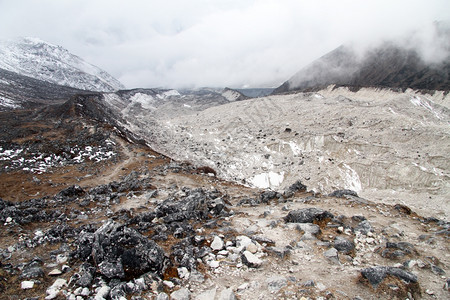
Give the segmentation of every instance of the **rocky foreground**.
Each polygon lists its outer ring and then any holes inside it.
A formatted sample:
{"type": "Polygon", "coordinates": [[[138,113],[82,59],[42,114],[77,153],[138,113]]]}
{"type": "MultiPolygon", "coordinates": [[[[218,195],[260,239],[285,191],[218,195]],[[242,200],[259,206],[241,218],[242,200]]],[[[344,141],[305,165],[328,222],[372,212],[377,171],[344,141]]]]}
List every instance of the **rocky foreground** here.
{"type": "Polygon", "coordinates": [[[40,119],[41,112],[27,124],[19,121],[28,115],[14,114],[16,124],[2,114],[3,139],[0,175],[0,291],[2,299],[303,299],[444,299],[449,297],[449,223],[430,215],[420,216],[404,204],[381,204],[361,197],[353,190],[338,190],[328,195],[309,192],[309,188],[299,181],[281,191],[249,188],[217,179],[212,169],[174,161],[151,150],[147,146],[125,140],[123,134],[107,125],[69,114],[57,123],[50,114],[40,119]]]}

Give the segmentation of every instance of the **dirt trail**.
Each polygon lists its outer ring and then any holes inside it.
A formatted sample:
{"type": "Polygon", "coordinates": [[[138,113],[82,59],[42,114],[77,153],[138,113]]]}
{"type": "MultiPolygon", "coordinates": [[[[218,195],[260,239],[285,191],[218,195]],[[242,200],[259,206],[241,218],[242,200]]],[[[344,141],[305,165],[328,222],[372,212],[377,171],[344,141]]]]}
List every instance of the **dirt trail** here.
{"type": "Polygon", "coordinates": [[[125,168],[135,161],[136,161],[136,153],[133,153],[135,152],[129,150],[126,144],[122,139],[116,137],[115,142],[119,144],[120,144],[121,150],[121,155],[125,156],[125,159],[124,159],[110,171],[108,175],[100,177],[99,180],[100,182],[101,180],[101,184],[105,184],[110,182],[118,178],[118,177],[123,170],[125,168]]]}

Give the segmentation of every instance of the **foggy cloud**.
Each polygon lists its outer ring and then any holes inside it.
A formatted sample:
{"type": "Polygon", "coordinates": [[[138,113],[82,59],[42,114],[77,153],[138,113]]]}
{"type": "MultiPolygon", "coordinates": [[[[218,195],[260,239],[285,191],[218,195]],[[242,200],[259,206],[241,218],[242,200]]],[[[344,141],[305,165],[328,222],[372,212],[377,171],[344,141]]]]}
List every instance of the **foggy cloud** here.
{"type": "Polygon", "coordinates": [[[443,47],[427,47],[436,40],[427,30],[432,27],[434,21],[450,21],[450,4],[448,0],[351,1],[245,0],[238,1],[180,0],[165,1],[155,0],[148,1],[86,0],[73,1],[29,0],[6,1],[0,0],[0,39],[18,36],[33,36],[64,47],[73,53],[109,72],[128,87],[171,87],[175,88],[208,86],[215,87],[261,87],[278,86],[307,64],[342,44],[355,43],[362,49],[368,45],[385,40],[405,40],[406,36],[415,32],[414,39],[409,40],[410,47],[417,47],[425,58],[434,61],[445,58],[449,41],[439,41],[443,47]]]}

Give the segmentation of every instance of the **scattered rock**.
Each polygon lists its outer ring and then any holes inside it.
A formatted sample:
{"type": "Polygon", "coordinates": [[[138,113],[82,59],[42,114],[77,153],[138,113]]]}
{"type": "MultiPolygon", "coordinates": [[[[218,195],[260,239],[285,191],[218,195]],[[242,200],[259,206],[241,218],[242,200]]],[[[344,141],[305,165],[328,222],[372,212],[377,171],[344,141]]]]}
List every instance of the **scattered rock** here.
{"type": "Polygon", "coordinates": [[[448,291],[450,292],[450,278],[447,278],[443,288],[448,291]]]}
{"type": "Polygon", "coordinates": [[[40,262],[33,261],[24,267],[20,276],[21,279],[28,279],[37,278],[41,278],[44,276],[44,272],[42,268],[38,265],[40,265],[40,262]]]}
{"type": "Polygon", "coordinates": [[[171,300],[189,300],[190,298],[190,293],[188,289],[184,288],[180,288],[179,290],[172,292],[170,296],[171,300]]]}
{"type": "Polygon", "coordinates": [[[283,259],[289,256],[291,252],[290,248],[286,247],[285,248],[277,247],[267,247],[266,249],[268,252],[273,254],[282,259],[283,259]]]}
{"type": "Polygon", "coordinates": [[[156,300],[169,300],[169,297],[166,293],[162,292],[161,294],[160,292],[156,298],[156,300]]]}
{"type": "Polygon", "coordinates": [[[287,280],[285,277],[281,276],[276,276],[269,278],[265,281],[267,282],[269,291],[273,293],[276,293],[281,289],[287,285],[287,280]]]}
{"type": "Polygon", "coordinates": [[[224,243],[222,239],[218,236],[215,236],[212,243],[211,242],[211,247],[214,251],[218,251],[223,249],[224,245],[224,243]]]}
{"type": "Polygon", "coordinates": [[[338,250],[334,248],[331,248],[329,249],[322,254],[327,258],[327,259],[336,264],[340,264],[338,256],[338,250]]]}
{"type": "Polygon", "coordinates": [[[364,220],[358,224],[354,230],[356,232],[358,232],[362,234],[366,235],[370,232],[372,232],[374,231],[373,228],[369,222],[370,221],[364,220]]]}
{"type": "Polygon", "coordinates": [[[334,241],[334,248],[341,252],[345,254],[349,254],[350,253],[355,249],[355,245],[353,241],[350,241],[344,238],[337,236],[334,241]]]}
{"type": "Polygon", "coordinates": [[[22,281],[21,284],[21,288],[25,290],[26,289],[32,289],[34,286],[34,281],[22,281]]]}
{"type": "Polygon", "coordinates": [[[357,193],[355,191],[347,189],[342,189],[344,190],[337,190],[329,194],[328,196],[333,197],[342,198],[346,196],[351,196],[358,197],[357,193]]]}
{"type": "Polygon", "coordinates": [[[254,254],[258,251],[258,247],[253,243],[250,243],[246,248],[246,250],[250,251],[253,255],[254,254]]]}
{"type": "Polygon", "coordinates": [[[375,290],[390,276],[394,278],[402,280],[399,282],[398,280],[393,284],[398,288],[391,289],[394,294],[403,296],[404,297],[409,293],[415,295],[420,294],[420,288],[417,280],[417,276],[409,272],[403,270],[399,268],[393,267],[378,266],[376,267],[368,268],[361,270],[362,278],[366,279],[369,283],[375,290]],[[403,286],[397,286],[403,283],[403,286]]]}
{"type": "Polygon", "coordinates": [[[67,281],[64,279],[58,278],[60,279],[56,279],[54,283],[46,290],[46,294],[47,296],[45,298],[46,300],[55,299],[59,294],[62,288],[63,287],[67,285],[67,281]]]}
{"type": "Polygon", "coordinates": [[[249,237],[241,235],[236,237],[236,245],[238,248],[242,248],[245,249],[248,245],[252,243],[252,241],[249,237]]]}
{"type": "Polygon", "coordinates": [[[58,269],[54,269],[47,274],[50,276],[58,276],[62,274],[62,271],[58,269]]]}
{"type": "Polygon", "coordinates": [[[99,272],[109,278],[122,278],[128,274],[134,276],[138,276],[150,271],[159,272],[163,267],[165,258],[164,251],[153,241],[143,236],[136,231],[125,226],[110,221],[99,228],[88,240],[93,240],[90,244],[84,242],[85,239],[81,235],[79,245],[74,255],[83,258],[83,256],[90,256],[99,267],[99,272]]]}
{"type": "Polygon", "coordinates": [[[381,251],[381,256],[385,258],[394,259],[402,258],[407,255],[413,255],[417,254],[417,252],[415,248],[411,243],[403,242],[396,242],[398,243],[391,242],[387,242],[385,246],[385,249],[381,251]]]}
{"type": "Polygon", "coordinates": [[[253,268],[257,268],[261,266],[263,262],[263,261],[250,252],[245,250],[241,257],[243,263],[248,266],[253,268]]]}
{"type": "Polygon", "coordinates": [[[102,300],[107,299],[108,296],[111,290],[111,288],[109,286],[105,285],[103,285],[99,290],[96,295],[95,294],[94,300],[102,300]]]}
{"type": "Polygon", "coordinates": [[[187,279],[185,280],[189,279],[189,274],[190,276],[189,270],[185,267],[181,267],[177,269],[178,275],[181,279],[187,279]]]}

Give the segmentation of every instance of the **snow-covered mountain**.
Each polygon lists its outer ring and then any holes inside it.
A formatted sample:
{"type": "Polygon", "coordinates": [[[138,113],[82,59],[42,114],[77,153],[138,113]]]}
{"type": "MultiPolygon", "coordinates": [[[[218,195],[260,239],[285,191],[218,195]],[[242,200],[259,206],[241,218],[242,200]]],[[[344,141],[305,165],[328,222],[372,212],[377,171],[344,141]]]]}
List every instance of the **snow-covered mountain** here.
{"type": "Polygon", "coordinates": [[[99,68],[87,62],[60,46],[53,45],[39,39],[33,38],[17,38],[19,39],[0,41],[0,68],[9,71],[25,76],[52,83],[84,90],[108,92],[114,91],[125,88],[118,80],[99,68]]]}

